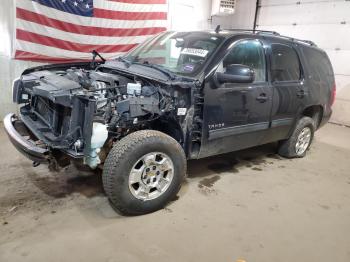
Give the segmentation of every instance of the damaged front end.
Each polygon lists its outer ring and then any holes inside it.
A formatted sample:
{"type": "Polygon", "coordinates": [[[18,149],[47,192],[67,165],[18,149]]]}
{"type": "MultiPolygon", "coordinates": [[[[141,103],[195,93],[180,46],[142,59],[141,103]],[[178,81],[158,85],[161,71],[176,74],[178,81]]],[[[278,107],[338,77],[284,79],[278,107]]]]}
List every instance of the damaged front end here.
{"type": "Polygon", "coordinates": [[[8,115],[6,119],[5,128],[16,148],[32,160],[36,162],[48,162],[53,169],[67,165],[73,161],[95,168],[102,164],[114,142],[134,131],[144,129],[165,129],[161,125],[166,121],[177,140],[184,142],[187,125],[193,121],[186,118],[186,112],[190,109],[192,88],[195,82],[187,81],[164,81],[140,74],[135,74],[115,68],[107,63],[94,68],[89,68],[88,64],[76,66],[43,67],[25,71],[21,78],[15,81],[13,87],[13,101],[22,105],[19,110],[19,115],[8,115]]]}

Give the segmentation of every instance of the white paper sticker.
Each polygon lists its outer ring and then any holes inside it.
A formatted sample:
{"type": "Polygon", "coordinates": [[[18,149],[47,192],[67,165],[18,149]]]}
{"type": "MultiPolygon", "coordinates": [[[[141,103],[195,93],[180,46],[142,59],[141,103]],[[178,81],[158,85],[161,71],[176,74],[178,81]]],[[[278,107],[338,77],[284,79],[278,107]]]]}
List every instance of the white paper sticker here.
{"type": "Polygon", "coordinates": [[[177,113],[178,116],[181,116],[186,115],[187,109],[185,108],[178,108],[177,113]]]}
{"type": "Polygon", "coordinates": [[[206,57],[209,51],[207,50],[202,49],[188,48],[184,48],[181,52],[181,54],[194,55],[192,56],[206,57]]]}

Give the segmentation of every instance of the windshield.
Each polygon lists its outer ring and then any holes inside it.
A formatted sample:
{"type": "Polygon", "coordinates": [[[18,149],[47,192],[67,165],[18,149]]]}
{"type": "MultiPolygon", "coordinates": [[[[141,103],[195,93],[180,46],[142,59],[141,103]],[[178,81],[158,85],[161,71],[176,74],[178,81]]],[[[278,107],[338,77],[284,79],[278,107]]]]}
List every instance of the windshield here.
{"type": "Polygon", "coordinates": [[[131,63],[138,63],[156,65],[177,74],[189,76],[192,76],[198,73],[203,67],[205,63],[214,52],[223,40],[223,37],[211,35],[209,33],[201,32],[166,32],[140,45],[135,49],[130,52],[123,58],[131,63]]]}

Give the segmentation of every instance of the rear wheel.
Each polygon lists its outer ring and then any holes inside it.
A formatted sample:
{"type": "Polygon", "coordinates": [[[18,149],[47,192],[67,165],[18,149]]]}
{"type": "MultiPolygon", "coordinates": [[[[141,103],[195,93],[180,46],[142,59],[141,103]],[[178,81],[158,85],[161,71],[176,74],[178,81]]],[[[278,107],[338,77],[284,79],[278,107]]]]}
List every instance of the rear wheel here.
{"type": "Polygon", "coordinates": [[[139,215],[155,211],[164,207],[170,201],[175,198],[185,177],[186,171],[186,160],[184,152],[182,148],[177,141],[163,133],[151,130],[144,130],[135,132],[129,135],[114,145],[105,162],[103,173],[103,185],[112,206],[122,213],[128,215],[139,215]]]}
{"type": "Polygon", "coordinates": [[[290,158],[301,157],[305,157],[306,153],[312,142],[314,136],[315,128],[314,120],[309,117],[302,117],[298,122],[290,138],[281,142],[279,148],[278,153],[282,156],[290,158]]]}

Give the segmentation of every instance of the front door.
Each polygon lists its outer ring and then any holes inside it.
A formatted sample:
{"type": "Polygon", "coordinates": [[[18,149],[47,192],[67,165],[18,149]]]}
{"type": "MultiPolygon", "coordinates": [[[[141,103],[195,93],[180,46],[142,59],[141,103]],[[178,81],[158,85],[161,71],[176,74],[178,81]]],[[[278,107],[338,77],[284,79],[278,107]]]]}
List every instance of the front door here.
{"type": "Polygon", "coordinates": [[[248,66],[254,70],[255,74],[255,79],[253,83],[223,83],[221,84],[216,81],[215,74],[209,78],[204,87],[204,110],[203,120],[204,130],[208,130],[203,135],[200,157],[208,156],[237,150],[257,145],[259,145],[268,129],[270,122],[270,113],[272,105],[272,91],[266,79],[266,64],[265,51],[261,42],[257,40],[251,40],[249,39],[236,42],[217,68],[217,72],[225,72],[227,66],[233,64],[240,64],[248,66]]]}

